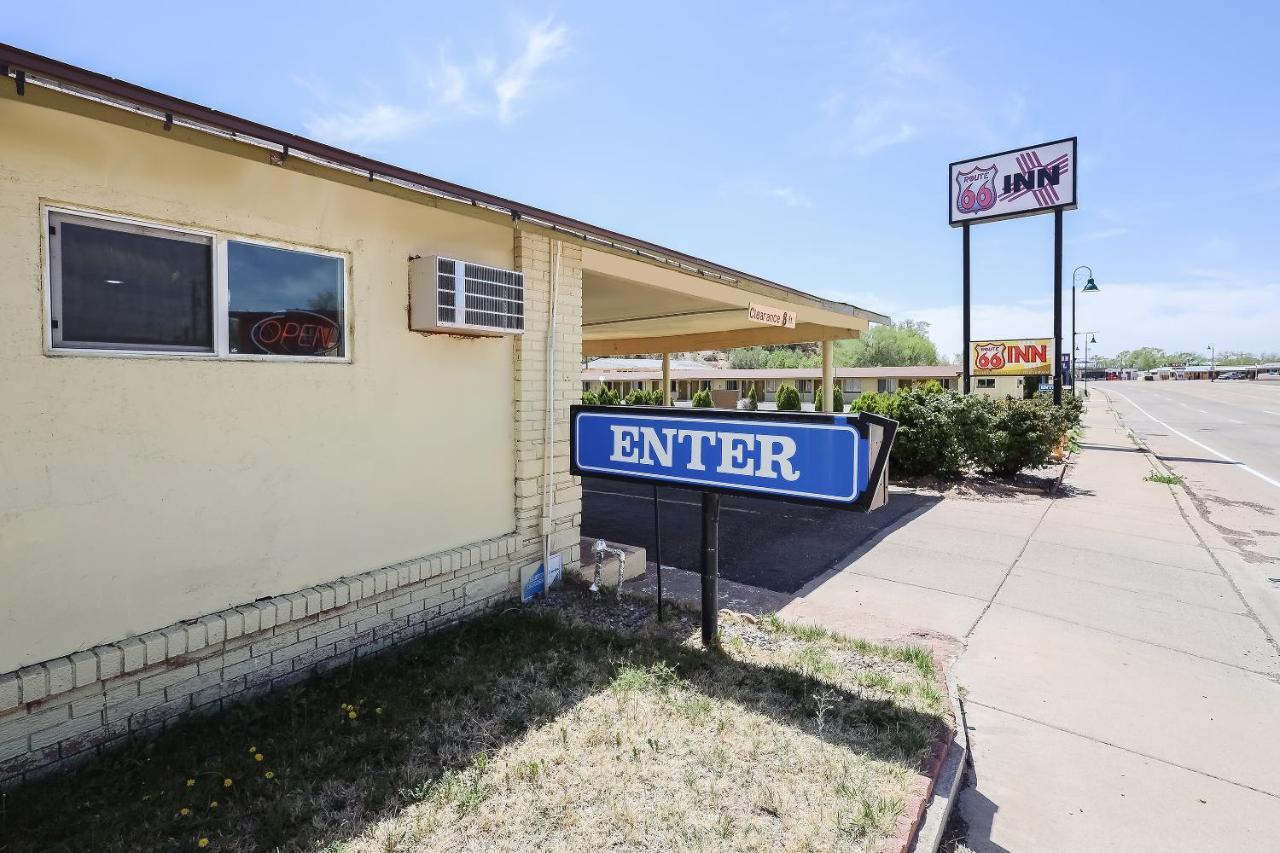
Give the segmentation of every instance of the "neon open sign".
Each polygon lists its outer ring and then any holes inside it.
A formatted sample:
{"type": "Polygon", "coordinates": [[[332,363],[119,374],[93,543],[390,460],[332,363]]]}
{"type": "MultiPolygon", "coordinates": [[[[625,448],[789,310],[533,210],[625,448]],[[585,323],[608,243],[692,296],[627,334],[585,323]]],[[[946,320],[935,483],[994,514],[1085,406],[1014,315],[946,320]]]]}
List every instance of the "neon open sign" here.
{"type": "Polygon", "coordinates": [[[268,354],[302,356],[326,356],[338,354],[342,339],[341,326],[333,319],[317,312],[294,310],[268,315],[256,321],[249,330],[249,339],[258,352],[268,354]]]}

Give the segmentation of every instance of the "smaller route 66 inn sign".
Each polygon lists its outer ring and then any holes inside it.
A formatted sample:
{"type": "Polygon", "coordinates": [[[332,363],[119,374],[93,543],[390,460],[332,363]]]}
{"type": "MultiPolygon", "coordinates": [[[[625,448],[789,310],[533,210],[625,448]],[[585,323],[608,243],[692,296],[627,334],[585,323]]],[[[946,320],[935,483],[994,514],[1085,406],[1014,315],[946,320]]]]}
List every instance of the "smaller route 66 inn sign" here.
{"type": "Polygon", "coordinates": [[[948,193],[949,205],[949,222],[953,226],[1031,215],[1056,209],[1074,209],[1077,205],[1077,145],[1074,137],[950,164],[948,193]]]}

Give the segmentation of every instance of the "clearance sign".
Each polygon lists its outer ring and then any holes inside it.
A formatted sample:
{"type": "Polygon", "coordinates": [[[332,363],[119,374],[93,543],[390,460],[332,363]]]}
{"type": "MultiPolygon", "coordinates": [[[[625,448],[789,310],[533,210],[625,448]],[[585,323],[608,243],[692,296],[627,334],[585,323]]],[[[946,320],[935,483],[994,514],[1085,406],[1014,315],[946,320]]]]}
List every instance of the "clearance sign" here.
{"type": "Polygon", "coordinates": [[[1020,339],[1016,340],[974,341],[970,343],[970,358],[973,376],[1016,376],[1047,375],[1053,373],[1053,348],[1051,339],[1020,339]]]}

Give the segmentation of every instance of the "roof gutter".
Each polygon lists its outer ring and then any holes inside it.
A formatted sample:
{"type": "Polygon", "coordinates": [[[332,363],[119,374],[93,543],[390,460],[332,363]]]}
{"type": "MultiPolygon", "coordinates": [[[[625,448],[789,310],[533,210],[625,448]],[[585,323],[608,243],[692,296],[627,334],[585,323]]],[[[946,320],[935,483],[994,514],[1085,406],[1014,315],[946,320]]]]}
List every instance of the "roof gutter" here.
{"type": "Polygon", "coordinates": [[[844,303],[823,299],[800,290],[703,259],[558,214],[393,165],[169,95],[8,45],[0,42],[0,72],[7,78],[13,76],[20,95],[25,84],[46,85],[42,78],[72,87],[68,92],[75,95],[94,94],[152,110],[168,130],[177,118],[198,129],[210,128],[277,146],[285,159],[294,152],[368,175],[370,181],[382,179],[413,185],[453,199],[510,214],[513,219],[523,219],[591,241],[599,242],[701,275],[711,274],[730,281],[743,280],[782,290],[834,312],[879,323],[889,323],[889,317],[844,303]]]}

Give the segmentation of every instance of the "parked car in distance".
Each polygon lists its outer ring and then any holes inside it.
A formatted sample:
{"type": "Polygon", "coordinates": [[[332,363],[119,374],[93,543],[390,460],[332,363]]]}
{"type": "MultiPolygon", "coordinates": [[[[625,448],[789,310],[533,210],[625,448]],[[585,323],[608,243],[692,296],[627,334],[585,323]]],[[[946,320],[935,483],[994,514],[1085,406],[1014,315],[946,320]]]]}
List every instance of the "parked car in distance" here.
{"type": "Polygon", "coordinates": [[[1219,380],[1243,380],[1247,378],[1245,373],[1238,371],[1232,371],[1219,376],[1219,380]]]}

